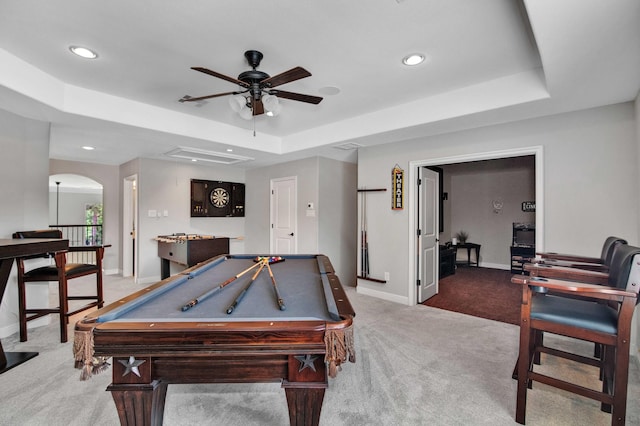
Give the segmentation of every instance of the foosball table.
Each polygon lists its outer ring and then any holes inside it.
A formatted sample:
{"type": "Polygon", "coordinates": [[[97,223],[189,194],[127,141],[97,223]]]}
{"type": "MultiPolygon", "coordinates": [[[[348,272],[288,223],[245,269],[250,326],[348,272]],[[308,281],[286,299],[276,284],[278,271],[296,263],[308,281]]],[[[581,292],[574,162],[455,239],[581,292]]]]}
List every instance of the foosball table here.
{"type": "Polygon", "coordinates": [[[162,235],[157,237],[158,247],[158,255],[161,259],[161,278],[164,279],[170,277],[170,261],[188,267],[190,267],[216,256],[229,253],[229,238],[206,235],[188,234],[174,234],[172,235],[162,235]]]}

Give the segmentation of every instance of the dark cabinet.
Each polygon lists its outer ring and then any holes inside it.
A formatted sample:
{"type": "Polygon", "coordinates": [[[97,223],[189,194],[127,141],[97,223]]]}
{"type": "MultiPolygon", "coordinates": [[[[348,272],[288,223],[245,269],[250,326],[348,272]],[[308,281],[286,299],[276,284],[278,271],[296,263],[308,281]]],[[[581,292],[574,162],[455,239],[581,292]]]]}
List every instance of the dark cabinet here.
{"type": "Polygon", "coordinates": [[[456,261],[456,248],[449,248],[441,245],[439,248],[439,278],[442,278],[451,275],[455,273],[456,261]]]}
{"type": "Polygon", "coordinates": [[[524,264],[531,263],[531,261],[535,256],[535,246],[511,246],[511,273],[515,274],[528,275],[528,272],[524,271],[524,264]]]}

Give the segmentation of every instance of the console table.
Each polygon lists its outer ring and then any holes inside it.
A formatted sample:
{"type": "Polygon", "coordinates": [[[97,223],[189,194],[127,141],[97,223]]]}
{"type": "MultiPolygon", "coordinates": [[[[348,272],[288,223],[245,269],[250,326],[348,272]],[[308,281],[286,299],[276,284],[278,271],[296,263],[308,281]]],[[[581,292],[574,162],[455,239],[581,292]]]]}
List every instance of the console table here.
{"type": "MultiPolygon", "coordinates": [[[[35,239],[0,239],[0,304],[5,292],[14,259],[21,257],[44,254],[68,249],[70,243],[65,239],[35,239]]],[[[0,374],[38,355],[38,352],[4,352],[0,341],[0,374]]]]}
{"type": "Polygon", "coordinates": [[[479,266],[479,258],[481,245],[479,244],[472,243],[466,242],[468,243],[459,243],[453,246],[456,250],[456,256],[457,252],[460,248],[466,248],[467,252],[467,262],[459,263],[457,264],[469,266],[474,265],[477,267],[479,266]],[[471,252],[472,248],[475,252],[475,262],[471,262],[471,252]]]}

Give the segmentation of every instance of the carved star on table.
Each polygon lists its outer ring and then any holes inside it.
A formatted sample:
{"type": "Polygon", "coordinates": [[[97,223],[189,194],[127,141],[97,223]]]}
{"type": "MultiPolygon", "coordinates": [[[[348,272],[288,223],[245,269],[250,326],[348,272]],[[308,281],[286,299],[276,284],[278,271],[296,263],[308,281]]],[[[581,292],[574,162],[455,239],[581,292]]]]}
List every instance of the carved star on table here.
{"type": "Polygon", "coordinates": [[[295,356],[295,357],[300,363],[299,373],[300,372],[304,370],[304,369],[309,368],[316,372],[316,369],[314,365],[315,360],[318,359],[318,356],[313,356],[309,354],[307,354],[303,356],[295,356]]]}
{"type": "Polygon", "coordinates": [[[138,366],[144,363],[146,360],[136,360],[134,356],[130,356],[128,360],[119,360],[117,361],[126,368],[122,376],[125,376],[132,372],[141,378],[141,375],[138,366]]]}

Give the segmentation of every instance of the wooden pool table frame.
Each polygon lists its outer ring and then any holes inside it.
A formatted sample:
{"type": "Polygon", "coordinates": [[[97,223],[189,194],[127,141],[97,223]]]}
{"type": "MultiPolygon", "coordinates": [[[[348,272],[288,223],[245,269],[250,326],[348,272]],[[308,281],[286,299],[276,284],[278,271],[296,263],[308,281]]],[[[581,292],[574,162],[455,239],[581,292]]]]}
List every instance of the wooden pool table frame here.
{"type": "MultiPolygon", "coordinates": [[[[179,277],[173,276],[124,298],[89,315],[77,323],[74,350],[85,354],[77,364],[84,364],[84,368],[91,368],[92,363],[112,356],[112,383],[107,389],[113,396],[122,425],[162,425],[165,399],[168,384],[204,383],[281,382],[286,394],[291,425],[318,425],[325,390],[328,385],[327,375],[334,375],[341,362],[348,359],[354,363],[352,324],[355,313],[327,256],[317,255],[318,261],[324,268],[341,319],[335,322],[315,320],[305,321],[167,322],[96,322],[101,315],[179,277]],[[342,348],[340,357],[335,356],[335,347],[342,348]],[[93,353],[88,352],[93,344],[93,353]]],[[[187,273],[219,259],[217,257],[183,271],[187,273]]]]}

